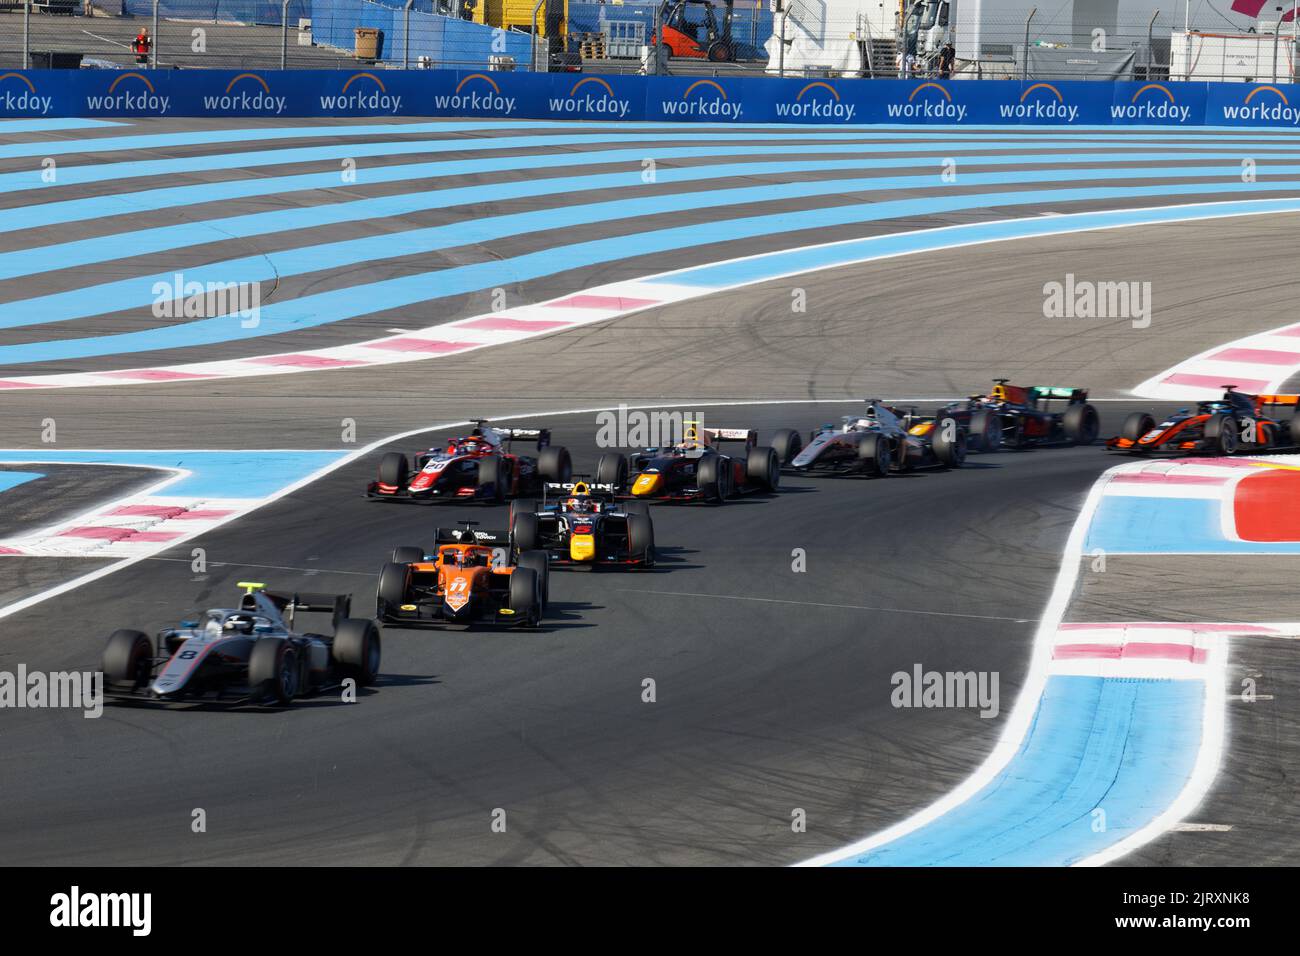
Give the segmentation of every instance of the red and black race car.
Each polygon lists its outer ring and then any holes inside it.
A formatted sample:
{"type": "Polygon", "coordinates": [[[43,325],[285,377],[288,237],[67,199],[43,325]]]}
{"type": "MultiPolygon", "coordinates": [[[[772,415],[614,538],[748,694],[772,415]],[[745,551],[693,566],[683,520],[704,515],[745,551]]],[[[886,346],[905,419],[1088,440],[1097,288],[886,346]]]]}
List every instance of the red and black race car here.
{"type": "Polygon", "coordinates": [[[1139,412],[1128,415],[1119,435],[1107,441],[1108,449],[1136,454],[1209,453],[1219,455],[1230,455],[1240,452],[1255,452],[1300,446],[1300,411],[1284,420],[1265,413],[1269,407],[1300,407],[1300,395],[1252,395],[1236,391],[1236,386],[1226,384],[1222,400],[1199,402],[1195,411],[1186,407],[1158,424],[1150,414],[1139,412]]]}
{"type": "Polygon", "coordinates": [[[1080,388],[1053,386],[1013,386],[1004,378],[995,380],[990,394],[971,396],[967,401],[951,403],[938,410],[937,417],[954,419],[967,430],[969,448],[974,451],[995,451],[1003,445],[1019,448],[1045,444],[1091,445],[1099,435],[1099,417],[1095,408],[1087,402],[1088,390],[1080,388]],[[1055,407],[1052,402],[1064,402],[1055,407]]]}
{"type": "Polygon", "coordinates": [[[377,479],[368,485],[366,495],[373,499],[427,502],[442,498],[500,501],[518,496],[539,494],[545,482],[567,482],[572,474],[571,457],[564,447],[550,444],[550,431],[542,428],[497,428],[479,419],[469,435],[451,440],[445,447],[435,447],[411,459],[399,452],[386,453],[380,460],[377,479]],[[536,458],[513,454],[510,449],[513,441],[535,442],[539,450],[536,458]]]}
{"type": "Polygon", "coordinates": [[[750,429],[702,428],[689,421],[683,440],[669,447],[648,448],[629,456],[618,453],[605,453],[598,460],[595,483],[615,487],[621,495],[643,500],[711,501],[720,504],[735,495],[778,490],[782,466],[788,463],[801,448],[801,439],[795,430],[785,429],[776,432],[771,447],[757,445],[757,433],[750,429]],[[743,445],[741,452],[723,454],[720,446],[731,443],[743,445]]]}

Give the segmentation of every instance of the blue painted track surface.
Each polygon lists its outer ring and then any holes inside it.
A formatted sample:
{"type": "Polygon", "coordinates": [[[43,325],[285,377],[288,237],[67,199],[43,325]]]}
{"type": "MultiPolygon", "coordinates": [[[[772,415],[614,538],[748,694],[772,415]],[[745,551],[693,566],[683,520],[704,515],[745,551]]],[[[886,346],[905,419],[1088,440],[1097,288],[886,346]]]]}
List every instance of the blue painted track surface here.
{"type": "Polygon", "coordinates": [[[852,866],[1069,866],[1101,851],[1146,825],[1167,809],[1187,783],[1199,749],[1205,682],[1054,676],[1049,679],[1025,741],[1008,766],[978,794],[929,825],[877,849],[837,865],[852,866]]]}
{"type": "Polygon", "coordinates": [[[350,454],[346,451],[227,451],[221,450],[133,451],[40,451],[11,449],[0,451],[0,461],[24,463],[80,463],[189,470],[191,474],[160,491],[160,495],[223,498],[264,498],[350,454]]]}

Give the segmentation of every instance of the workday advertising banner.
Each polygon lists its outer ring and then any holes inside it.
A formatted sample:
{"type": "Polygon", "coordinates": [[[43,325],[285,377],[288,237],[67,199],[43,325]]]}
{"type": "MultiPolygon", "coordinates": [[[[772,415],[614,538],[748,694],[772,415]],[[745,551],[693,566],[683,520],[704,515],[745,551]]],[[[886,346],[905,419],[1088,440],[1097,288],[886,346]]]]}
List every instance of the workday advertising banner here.
{"type": "Polygon", "coordinates": [[[11,71],[0,73],[0,117],[186,117],[433,116],[514,119],[673,121],[711,124],[776,123],[823,125],[1242,126],[1300,129],[1300,90],[1289,85],[1230,83],[1185,83],[806,79],[759,77],[659,77],[483,71],[362,69],[333,71],[223,71],[81,70],[11,71]]]}
{"type": "Polygon", "coordinates": [[[1264,126],[1291,129],[1300,128],[1300,85],[1240,84],[1212,84],[1208,92],[1206,107],[1206,123],[1212,125],[1235,126],[1264,126]]]}

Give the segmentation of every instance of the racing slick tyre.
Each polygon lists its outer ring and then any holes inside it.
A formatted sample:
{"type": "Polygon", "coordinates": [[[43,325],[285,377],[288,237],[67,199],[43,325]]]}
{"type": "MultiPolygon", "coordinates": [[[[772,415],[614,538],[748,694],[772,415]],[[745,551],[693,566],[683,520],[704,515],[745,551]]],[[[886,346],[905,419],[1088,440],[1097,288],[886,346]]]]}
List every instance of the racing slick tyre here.
{"type": "Polygon", "coordinates": [[[516,567],[510,575],[509,609],[513,611],[518,622],[528,627],[536,627],[540,623],[542,612],[541,590],[536,571],[526,567],[516,567]]]}
{"type": "Polygon", "coordinates": [[[796,430],[790,429],[780,429],[774,434],[771,447],[776,451],[782,465],[789,465],[802,449],[803,445],[802,438],[796,430]]]}
{"type": "Polygon", "coordinates": [[[380,461],[378,473],[378,481],[382,484],[405,489],[409,473],[407,457],[403,453],[390,452],[383,455],[380,461]]]}
{"type": "Polygon", "coordinates": [[[778,454],[772,447],[756,446],[749,449],[746,464],[746,474],[749,481],[768,491],[775,491],[779,487],[781,472],[781,464],[778,454]]]}
{"type": "Polygon", "coordinates": [[[498,504],[504,500],[509,489],[509,466],[497,457],[488,457],[478,460],[477,486],[480,490],[490,486],[492,490],[488,500],[498,504]]]}
{"type": "Polygon", "coordinates": [[[406,564],[389,562],[382,567],[378,579],[376,595],[376,617],[382,621],[390,612],[390,608],[396,608],[406,602],[406,587],[408,568],[406,564]]]}
{"type": "Polygon", "coordinates": [[[1300,446],[1300,413],[1298,413],[1288,422],[1287,433],[1287,440],[1291,445],[1300,446]]]}
{"type": "Polygon", "coordinates": [[[946,468],[960,468],[965,461],[967,440],[965,430],[955,419],[944,418],[936,421],[930,442],[936,458],[946,468]]]}
{"type": "Polygon", "coordinates": [[[650,510],[649,503],[644,501],[628,501],[619,507],[619,510],[628,515],[650,515],[650,510]]]}
{"type": "Polygon", "coordinates": [[[625,488],[628,482],[629,471],[627,458],[622,453],[603,453],[598,461],[595,473],[595,482],[599,484],[613,484],[617,490],[625,488]]]}
{"type": "Polygon", "coordinates": [[[382,646],[380,630],[372,620],[347,618],[340,622],[336,630],[332,647],[333,655],[342,676],[354,678],[358,686],[368,686],[375,681],[379,673],[382,646]]]}
{"type": "Polygon", "coordinates": [[[153,656],[152,642],[146,634],[137,630],[120,629],[113,632],[110,636],[102,656],[101,667],[105,680],[111,684],[129,684],[135,687],[141,687],[148,681],[150,660],[153,656]]]}
{"type": "Polygon", "coordinates": [[[529,550],[520,554],[517,563],[517,567],[535,570],[539,584],[542,609],[544,610],[549,600],[549,553],[543,550],[529,550]]]}
{"type": "Polygon", "coordinates": [[[564,483],[570,481],[572,474],[572,466],[570,454],[564,446],[548,446],[540,451],[538,459],[537,469],[542,481],[564,483]]]}
{"type": "Polygon", "coordinates": [[[510,530],[510,543],[517,553],[521,553],[538,550],[539,546],[539,524],[537,515],[531,512],[518,514],[515,518],[513,526],[510,530]]]}
{"type": "Polygon", "coordinates": [[[415,546],[398,546],[393,551],[390,560],[391,563],[403,565],[407,565],[424,561],[426,556],[423,548],[415,546]]]}
{"type": "Polygon", "coordinates": [[[1154,428],[1156,423],[1152,416],[1146,413],[1136,412],[1127,416],[1122,424],[1120,437],[1135,442],[1154,428]]]}
{"type": "Polygon", "coordinates": [[[891,465],[891,455],[888,441],[880,434],[871,433],[864,435],[859,439],[857,447],[857,455],[865,472],[873,477],[886,477],[889,473],[891,465]]]}
{"type": "Polygon", "coordinates": [[[707,454],[700,459],[697,468],[697,486],[705,500],[720,504],[724,503],[729,493],[729,460],[715,454],[707,454]]]}
{"type": "Polygon", "coordinates": [[[1083,403],[1070,406],[1065,412],[1062,419],[1062,428],[1067,438],[1075,445],[1091,445],[1096,439],[1099,433],[1099,417],[1095,407],[1090,404],[1083,403]]]}
{"type": "Polygon", "coordinates": [[[524,514],[536,514],[538,510],[537,500],[533,499],[517,499],[512,501],[510,505],[509,522],[509,530],[513,531],[518,516],[524,514]]]}
{"type": "Polygon", "coordinates": [[[1204,439],[1211,450],[1223,455],[1233,455],[1239,448],[1239,433],[1236,420],[1232,416],[1225,414],[1216,414],[1207,420],[1204,427],[1204,439]]]}
{"type": "Polygon", "coordinates": [[[985,410],[973,412],[970,419],[968,438],[970,450],[985,453],[998,451],[1002,444],[1002,427],[1001,418],[996,413],[985,410]]]}
{"type": "Polygon", "coordinates": [[[259,703],[268,701],[284,705],[290,704],[300,689],[300,665],[297,651],[286,639],[277,637],[263,637],[255,642],[249,658],[248,668],[250,692],[254,701],[259,703]]]}
{"type": "Polygon", "coordinates": [[[652,520],[649,514],[630,514],[628,519],[627,528],[629,551],[632,557],[642,557],[644,567],[653,567],[655,560],[655,544],[652,520]]]}

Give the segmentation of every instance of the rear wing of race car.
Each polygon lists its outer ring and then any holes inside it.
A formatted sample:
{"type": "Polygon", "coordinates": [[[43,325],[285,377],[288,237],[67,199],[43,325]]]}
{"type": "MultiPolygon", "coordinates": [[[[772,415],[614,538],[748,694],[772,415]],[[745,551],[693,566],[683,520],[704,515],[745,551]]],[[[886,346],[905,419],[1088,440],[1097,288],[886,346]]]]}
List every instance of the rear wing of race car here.
{"type": "Polygon", "coordinates": [[[1037,385],[1030,387],[1030,391],[1036,394],[1039,398],[1048,400],[1055,399],[1062,399],[1077,402],[1086,400],[1088,396],[1088,389],[1068,386],[1045,386],[1037,385]]]}
{"type": "Polygon", "coordinates": [[[1260,395],[1256,397],[1260,405],[1271,406],[1300,406],[1300,395],[1273,394],[1271,395],[1260,395]]]}
{"type": "Polygon", "coordinates": [[[757,445],[757,431],[750,429],[726,428],[701,428],[700,431],[709,438],[712,443],[733,442],[744,442],[747,447],[757,445]]]}
{"type": "Polygon", "coordinates": [[[483,530],[476,528],[463,529],[445,528],[440,527],[435,529],[435,545],[470,543],[490,546],[495,545],[506,546],[509,542],[509,532],[502,530],[483,530]]]}
{"type": "Polygon", "coordinates": [[[548,498],[563,498],[575,493],[585,493],[595,498],[604,499],[612,501],[616,499],[618,491],[617,487],[611,483],[600,483],[583,480],[577,480],[569,482],[546,482],[543,486],[543,506],[548,498]]]}
{"type": "Polygon", "coordinates": [[[479,429],[490,428],[505,442],[519,441],[536,443],[539,449],[545,447],[550,444],[550,434],[549,429],[543,428],[521,427],[505,427],[492,425],[486,420],[475,420],[475,424],[479,429]]]}
{"type": "MultiPolygon", "coordinates": [[[[351,594],[336,594],[316,592],[275,592],[262,589],[261,593],[278,609],[288,625],[292,628],[295,613],[328,613],[332,615],[333,624],[336,629],[340,622],[351,615],[351,594]]],[[[241,609],[255,610],[256,601],[250,589],[241,600],[241,609]]]]}

